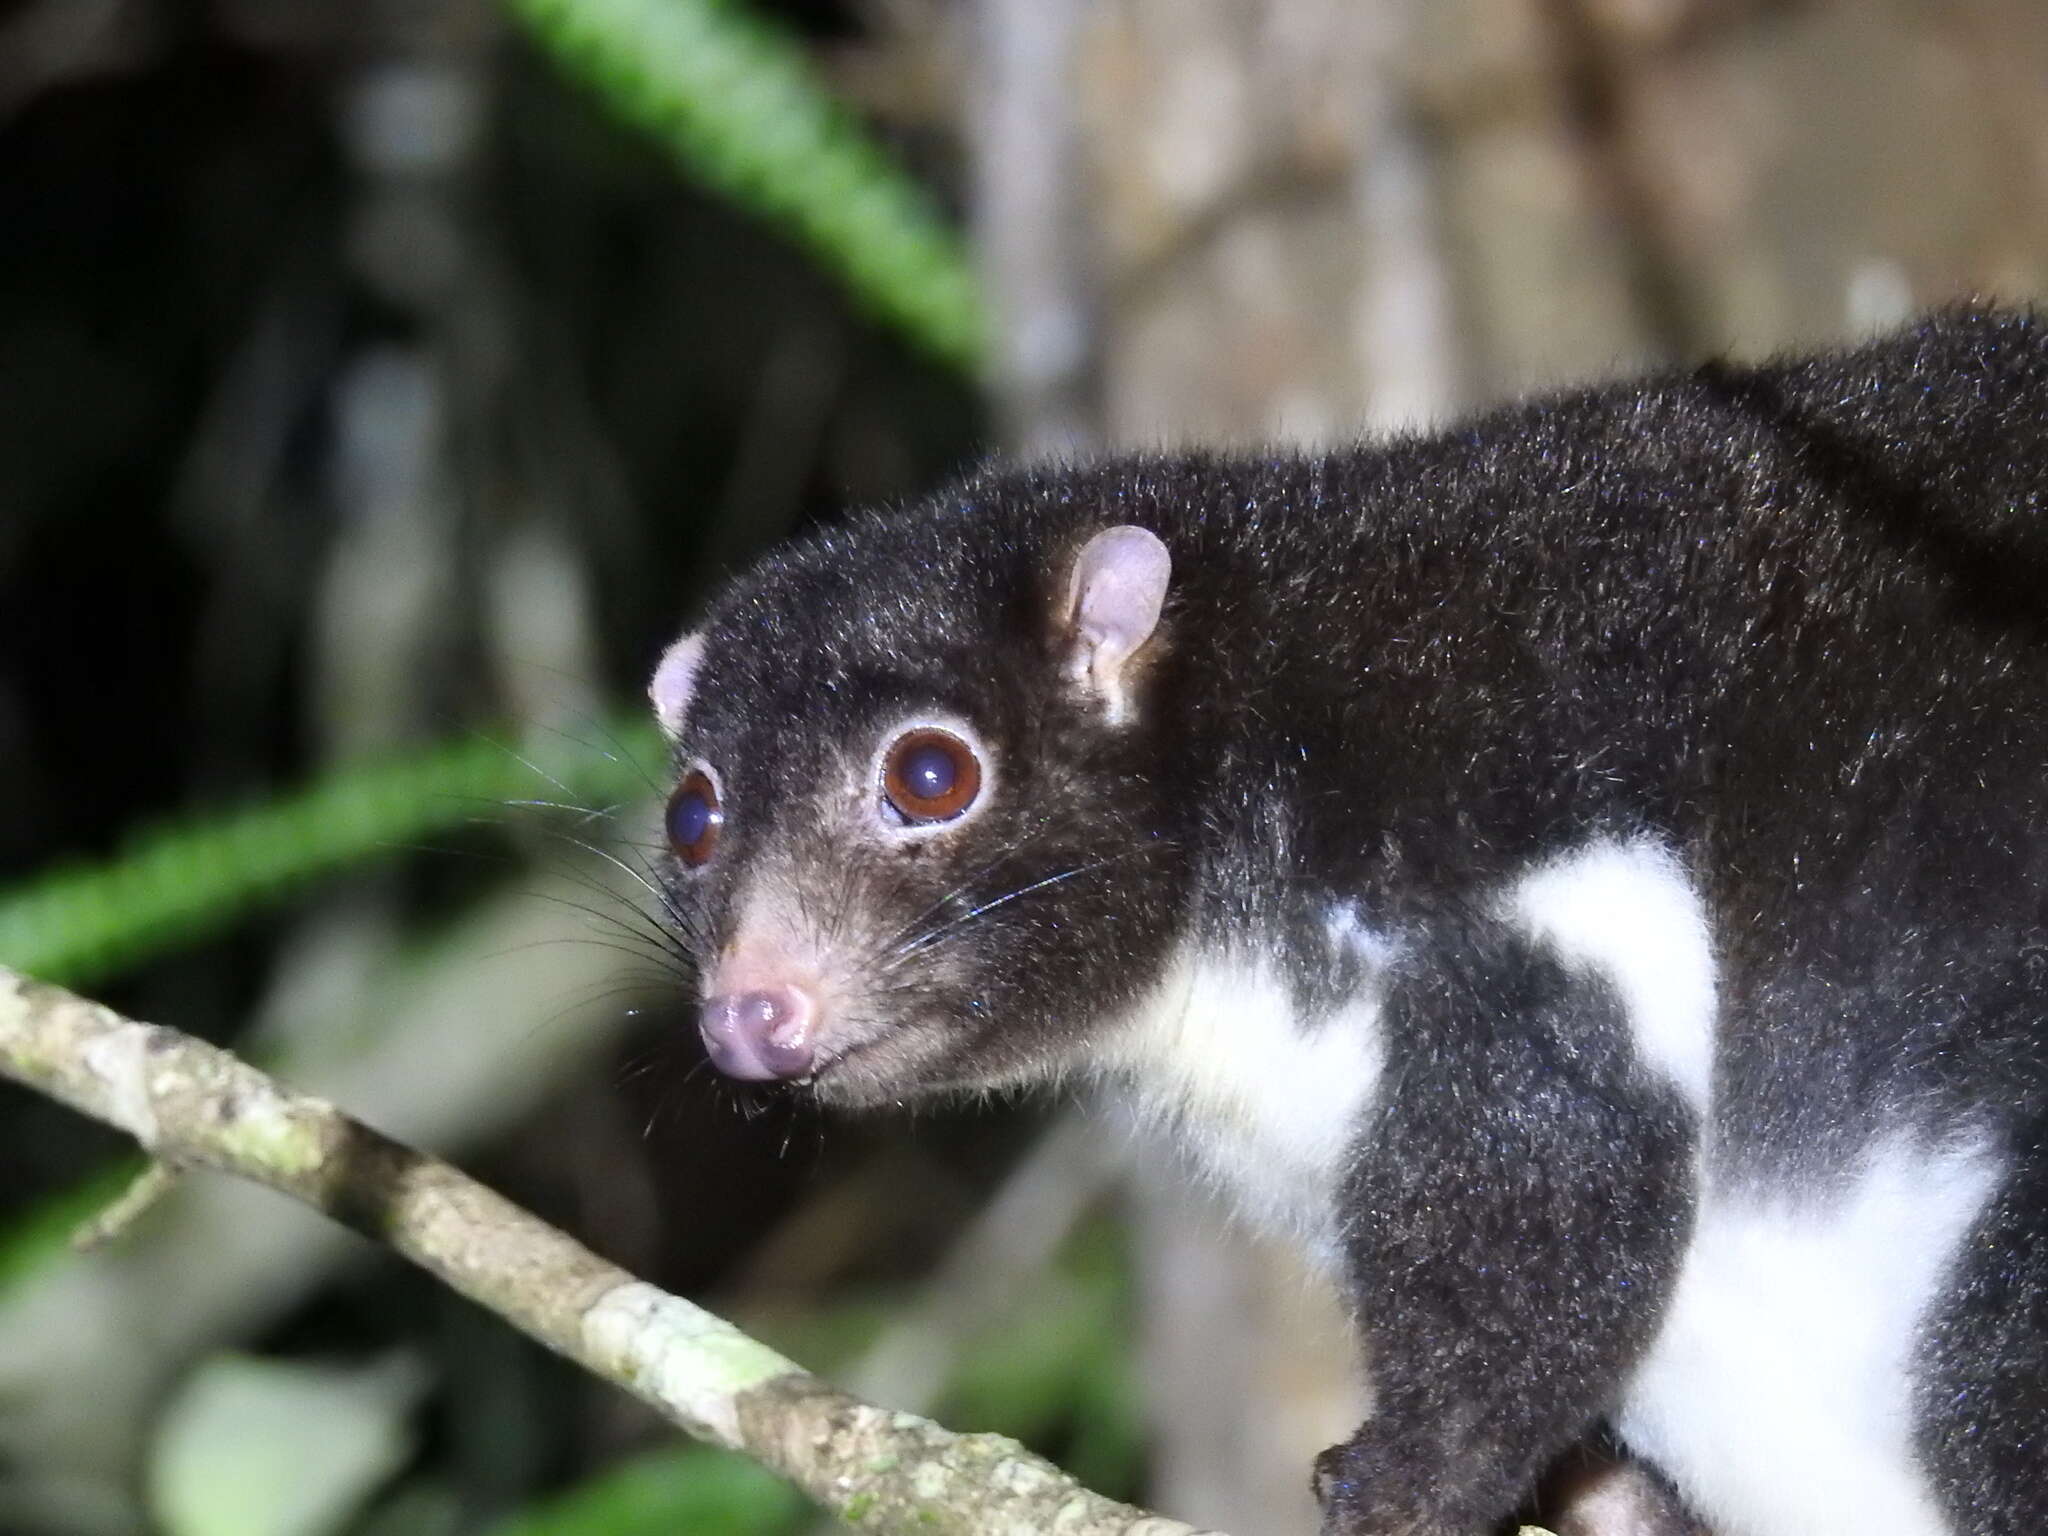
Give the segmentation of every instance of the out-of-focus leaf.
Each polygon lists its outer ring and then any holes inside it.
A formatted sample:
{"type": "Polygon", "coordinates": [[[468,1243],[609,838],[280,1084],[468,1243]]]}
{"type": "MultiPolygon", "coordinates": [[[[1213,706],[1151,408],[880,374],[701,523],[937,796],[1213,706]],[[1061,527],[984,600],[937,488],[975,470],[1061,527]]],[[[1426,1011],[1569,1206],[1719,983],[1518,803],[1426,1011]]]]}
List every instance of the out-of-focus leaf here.
{"type": "Polygon", "coordinates": [[[656,139],[699,180],[791,232],[845,282],[859,303],[941,360],[971,371],[982,353],[981,309],[974,278],[960,241],[917,188],[824,88],[797,43],[768,21],[727,0],[506,0],[561,65],[587,83],[617,116],[656,139]]]}
{"type": "Polygon", "coordinates": [[[350,1536],[457,1536],[469,1528],[465,1523],[460,1499],[445,1483],[423,1477],[401,1485],[377,1505],[364,1519],[352,1526],[350,1536]]]}
{"type": "Polygon", "coordinates": [[[407,1460],[413,1449],[409,1420],[422,1386],[418,1369],[397,1359],[358,1370],[221,1355],[201,1366],[165,1408],[148,1470],[148,1497],[155,1520],[169,1536],[325,1536],[340,1529],[407,1460]]]}
{"type": "Polygon", "coordinates": [[[141,832],[123,854],[108,862],[57,869],[0,895],[0,961],[41,979],[77,986],[212,933],[306,881],[528,800],[604,805],[648,790],[650,767],[662,759],[654,730],[637,716],[592,734],[595,744],[562,740],[518,752],[496,740],[474,737],[387,762],[342,769],[299,792],[260,806],[141,832]]]}
{"type": "Polygon", "coordinates": [[[1112,1228],[1099,1223],[1080,1231],[1052,1281],[1012,1315],[976,1338],[944,1396],[939,1418],[963,1429],[989,1429],[1041,1446],[1063,1429],[1062,1458],[1070,1470],[1090,1486],[1112,1494],[1133,1492],[1143,1450],[1143,1426],[1131,1365],[1127,1312],[1129,1277],[1127,1258],[1112,1228]]]}
{"type": "Polygon", "coordinates": [[[807,1518],[808,1502],[791,1487],[742,1457],[705,1447],[685,1446],[629,1460],[554,1500],[491,1528],[489,1536],[744,1536],[769,1536],[798,1528],[807,1518]]]}
{"type": "Polygon", "coordinates": [[[141,1172],[142,1164],[126,1157],[113,1166],[61,1193],[50,1197],[18,1218],[0,1236],[0,1292],[4,1292],[15,1282],[54,1255],[65,1250],[73,1234],[114,1202],[141,1172]]]}

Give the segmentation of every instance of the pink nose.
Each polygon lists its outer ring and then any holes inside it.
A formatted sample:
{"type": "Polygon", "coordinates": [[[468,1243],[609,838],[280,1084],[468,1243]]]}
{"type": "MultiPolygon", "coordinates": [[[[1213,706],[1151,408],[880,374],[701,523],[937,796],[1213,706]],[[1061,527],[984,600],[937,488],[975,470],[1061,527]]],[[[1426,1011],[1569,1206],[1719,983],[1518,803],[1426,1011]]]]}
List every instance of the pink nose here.
{"type": "Polygon", "coordinates": [[[809,994],[795,987],[784,985],[712,997],[703,1004],[699,1027],[713,1065],[732,1078],[754,1081],[783,1080],[801,1077],[810,1069],[814,1058],[811,1036],[817,1010],[809,994]]]}

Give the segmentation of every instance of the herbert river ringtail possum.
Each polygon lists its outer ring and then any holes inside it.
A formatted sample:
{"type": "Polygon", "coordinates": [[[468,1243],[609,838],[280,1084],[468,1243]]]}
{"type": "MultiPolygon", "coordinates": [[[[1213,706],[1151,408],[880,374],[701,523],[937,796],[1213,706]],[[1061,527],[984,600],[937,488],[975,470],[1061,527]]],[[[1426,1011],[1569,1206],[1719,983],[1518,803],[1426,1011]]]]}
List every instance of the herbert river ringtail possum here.
{"type": "Polygon", "coordinates": [[[1336,1269],[1354,1300],[1376,1411],[1315,1469],[1331,1536],[1480,1536],[1515,1509],[1543,1468],[1594,1431],[1611,1432],[1724,1536],[2048,1532],[2048,331],[2027,316],[1957,310],[1856,350],[1752,368],[1721,364],[1512,407],[1439,433],[1322,454],[1145,457],[980,475],[917,506],[812,533],[733,582],[660,662],[651,697],[674,751],[666,914],[701,968],[703,1041],[721,1070],[846,1106],[1084,1075],[1126,1090],[1255,1216],[1283,1224],[1336,1269]]]}

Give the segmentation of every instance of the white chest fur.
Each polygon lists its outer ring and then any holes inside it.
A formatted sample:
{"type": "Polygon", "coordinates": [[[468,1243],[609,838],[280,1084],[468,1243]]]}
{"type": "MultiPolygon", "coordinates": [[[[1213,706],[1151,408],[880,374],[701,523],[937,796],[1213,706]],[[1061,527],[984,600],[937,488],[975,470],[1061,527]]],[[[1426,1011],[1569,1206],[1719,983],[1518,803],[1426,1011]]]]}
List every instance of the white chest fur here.
{"type": "MultiPolygon", "coordinates": [[[[1981,1151],[1881,1145],[1834,1197],[1719,1187],[1710,1137],[1700,1146],[1698,1219],[1661,1334],[1625,1395],[1619,1426],[1632,1447],[1666,1470],[1724,1536],[1843,1536],[1880,1529],[1906,1536],[1939,1536],[1947,1530],[1916,1467],[1911,1442],[1911,1358],[1919,1326],[1961,1239],[1997,1180],[1997,1167],[1981,1151]]],[[[1512,889],[1505,912],[1567,963],[1600,973],[1621,997],[1639,1062],[1675,1086],[1708,1126],[1713,1105],[1716,991],[1714,958],[1705,912],[1677,860],[1651,842],[1597,844],[1536,870],[1512,889]]]]}
{"type": "MultiPolygon", "coordinates": [[[[1920,1325],[1966,1232],[2000,1177],[1996,1162],[1979,1149],[1885,1144],[1829,1199],[1716,1187],[1712,1141],[1700,1147],[1698,1220],[1660,1335],[1625,1391],[1618,1426],[1631,1447],[1668,1473],[1724,1536],[1947,1535],[1911,1452],[1911,1358],[1920,1325]]],[[[1326,1262],[1336,1255],[1332,1207],[1346,1152],[1379,1085],[1384,1051],[1376,986],[1328,1018],[1305,1024],[1277,968],[1257,958],[1185,957],[1126,1033],[1114,1064],[1133,1078],[1140,1108],[1158,1118],[1254,1219],[1289,1230],[1326,1262]]],[[[1678,860],[1655,844],[1602,842],[1536,868],[1504,890],[1499,915],[1543,943],[1568,967],[1599,973],[1620,998],[1640,1067],[1666,1080],[1711,1125],[1717,992],[1713,947],[1704,909],[1678,860]]],[[[1398,947],[1341,905],[1329,915],[1329,940],[1378,971],[1398,958],[1398,947]]]]}
{"type": "Polygon", "coordinates": [[[1335,1258],[1333,1208],[1344,1155],[1378,1079],[1381,1051],[1376,997],[1365,996],[1323,1019],[1304,1024],[1291,992],[1271,965],[1258,959],[1184,959],[1127,1031],[1113,1065],[1129,1073],[1139,1111],[1163,1125],[1255,1222],[1291,1233],[1325,1263],[1335,1258]]]}
{"type": "Polygon", "coordinates": [[[1990,1155],[1971,1149],[1934,1150],[1895,1143],[1876,1150],[1850,1185],[1825,1202],[1708,1189],[1662,1333],[1627,1393],[1619,1427],[1630,1445],[1663,1467],[1725,1536],[1852,1536],[1879,1530],[1901,1536],[1939,1536],[1948,1529],[1932,1502],[1911,1452],[1911,1358],[1919,1327],[1964,1235],[1997,1182],[1999,1170],[1990,1155]]]}
{"type": "Polygon", "coordinates": [[[1511,889],[1507,917],[1550,946],[1564,964],[1597,972],[1619,993],[1640,1063],[1667,1078],[1704,1118],[1711,1098],[1716,998],[1715,967],[1706,911],[1676,857],[1652,841],[1598,842],[1536,869],[1511,889]]]}
{"type": "MultiPolygon", "coordinates": [[[[1277,967],[1254,952],[1232,956],[1185,954],[1122,1038],[1113,1065],[1129,1072],[1139,1110],[1160,1121],[1255,1222],[1294,1234],[1326,1263],[1334,1257],[1333,1203],[1344,1157],[1379,1081],[1384,1055],[1378,987],[1370,978],[1353,1000],[1327,1017],[1306,1022],[1277,967]]],[[[1667,1076],[1703,1114],[1710,1094],[1714,1004],[1713,962],[1704,910],[1677,860],[1655,844],[1602,842],[1534,870],[1506,891],[1501,915],[1550,946],[1567,965],[1599,971],[1620,992],[1639,1055],[1648,1070],[1667,1076]]],[[[1339,902],[1324,915],[1332,961],[1359,965],[1374,979],[1403,956],[1401,939],[1372,927],[1353,904],[1339,902]]]]}

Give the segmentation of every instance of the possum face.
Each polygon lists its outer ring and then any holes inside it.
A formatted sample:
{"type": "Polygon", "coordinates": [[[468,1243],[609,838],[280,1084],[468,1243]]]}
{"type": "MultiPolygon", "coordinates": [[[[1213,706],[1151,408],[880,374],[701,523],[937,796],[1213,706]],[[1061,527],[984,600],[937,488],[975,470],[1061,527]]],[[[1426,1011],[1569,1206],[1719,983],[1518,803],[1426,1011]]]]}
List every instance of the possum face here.
{"type": "Polygon", "coordinates": [[[802,1084],[827,1101],[869,1104],[929,1091],[993,1086],[1058,1073],[1155,981],[1177,919],[1177,845],[1142,721],[1165,639],[1159,620],[1170,572],[1166,549],[1154,534],[1129,526],[1095,534],[1051,564],[1030,538],[981,549],[943,525],[874,525],[779,556],[738,587],[665,655],[649,692],[674,749],[677,780],[666,812],[668,912],[699,964],[702,1038],[713,1063],[733,1078],[802,1084]]]}

